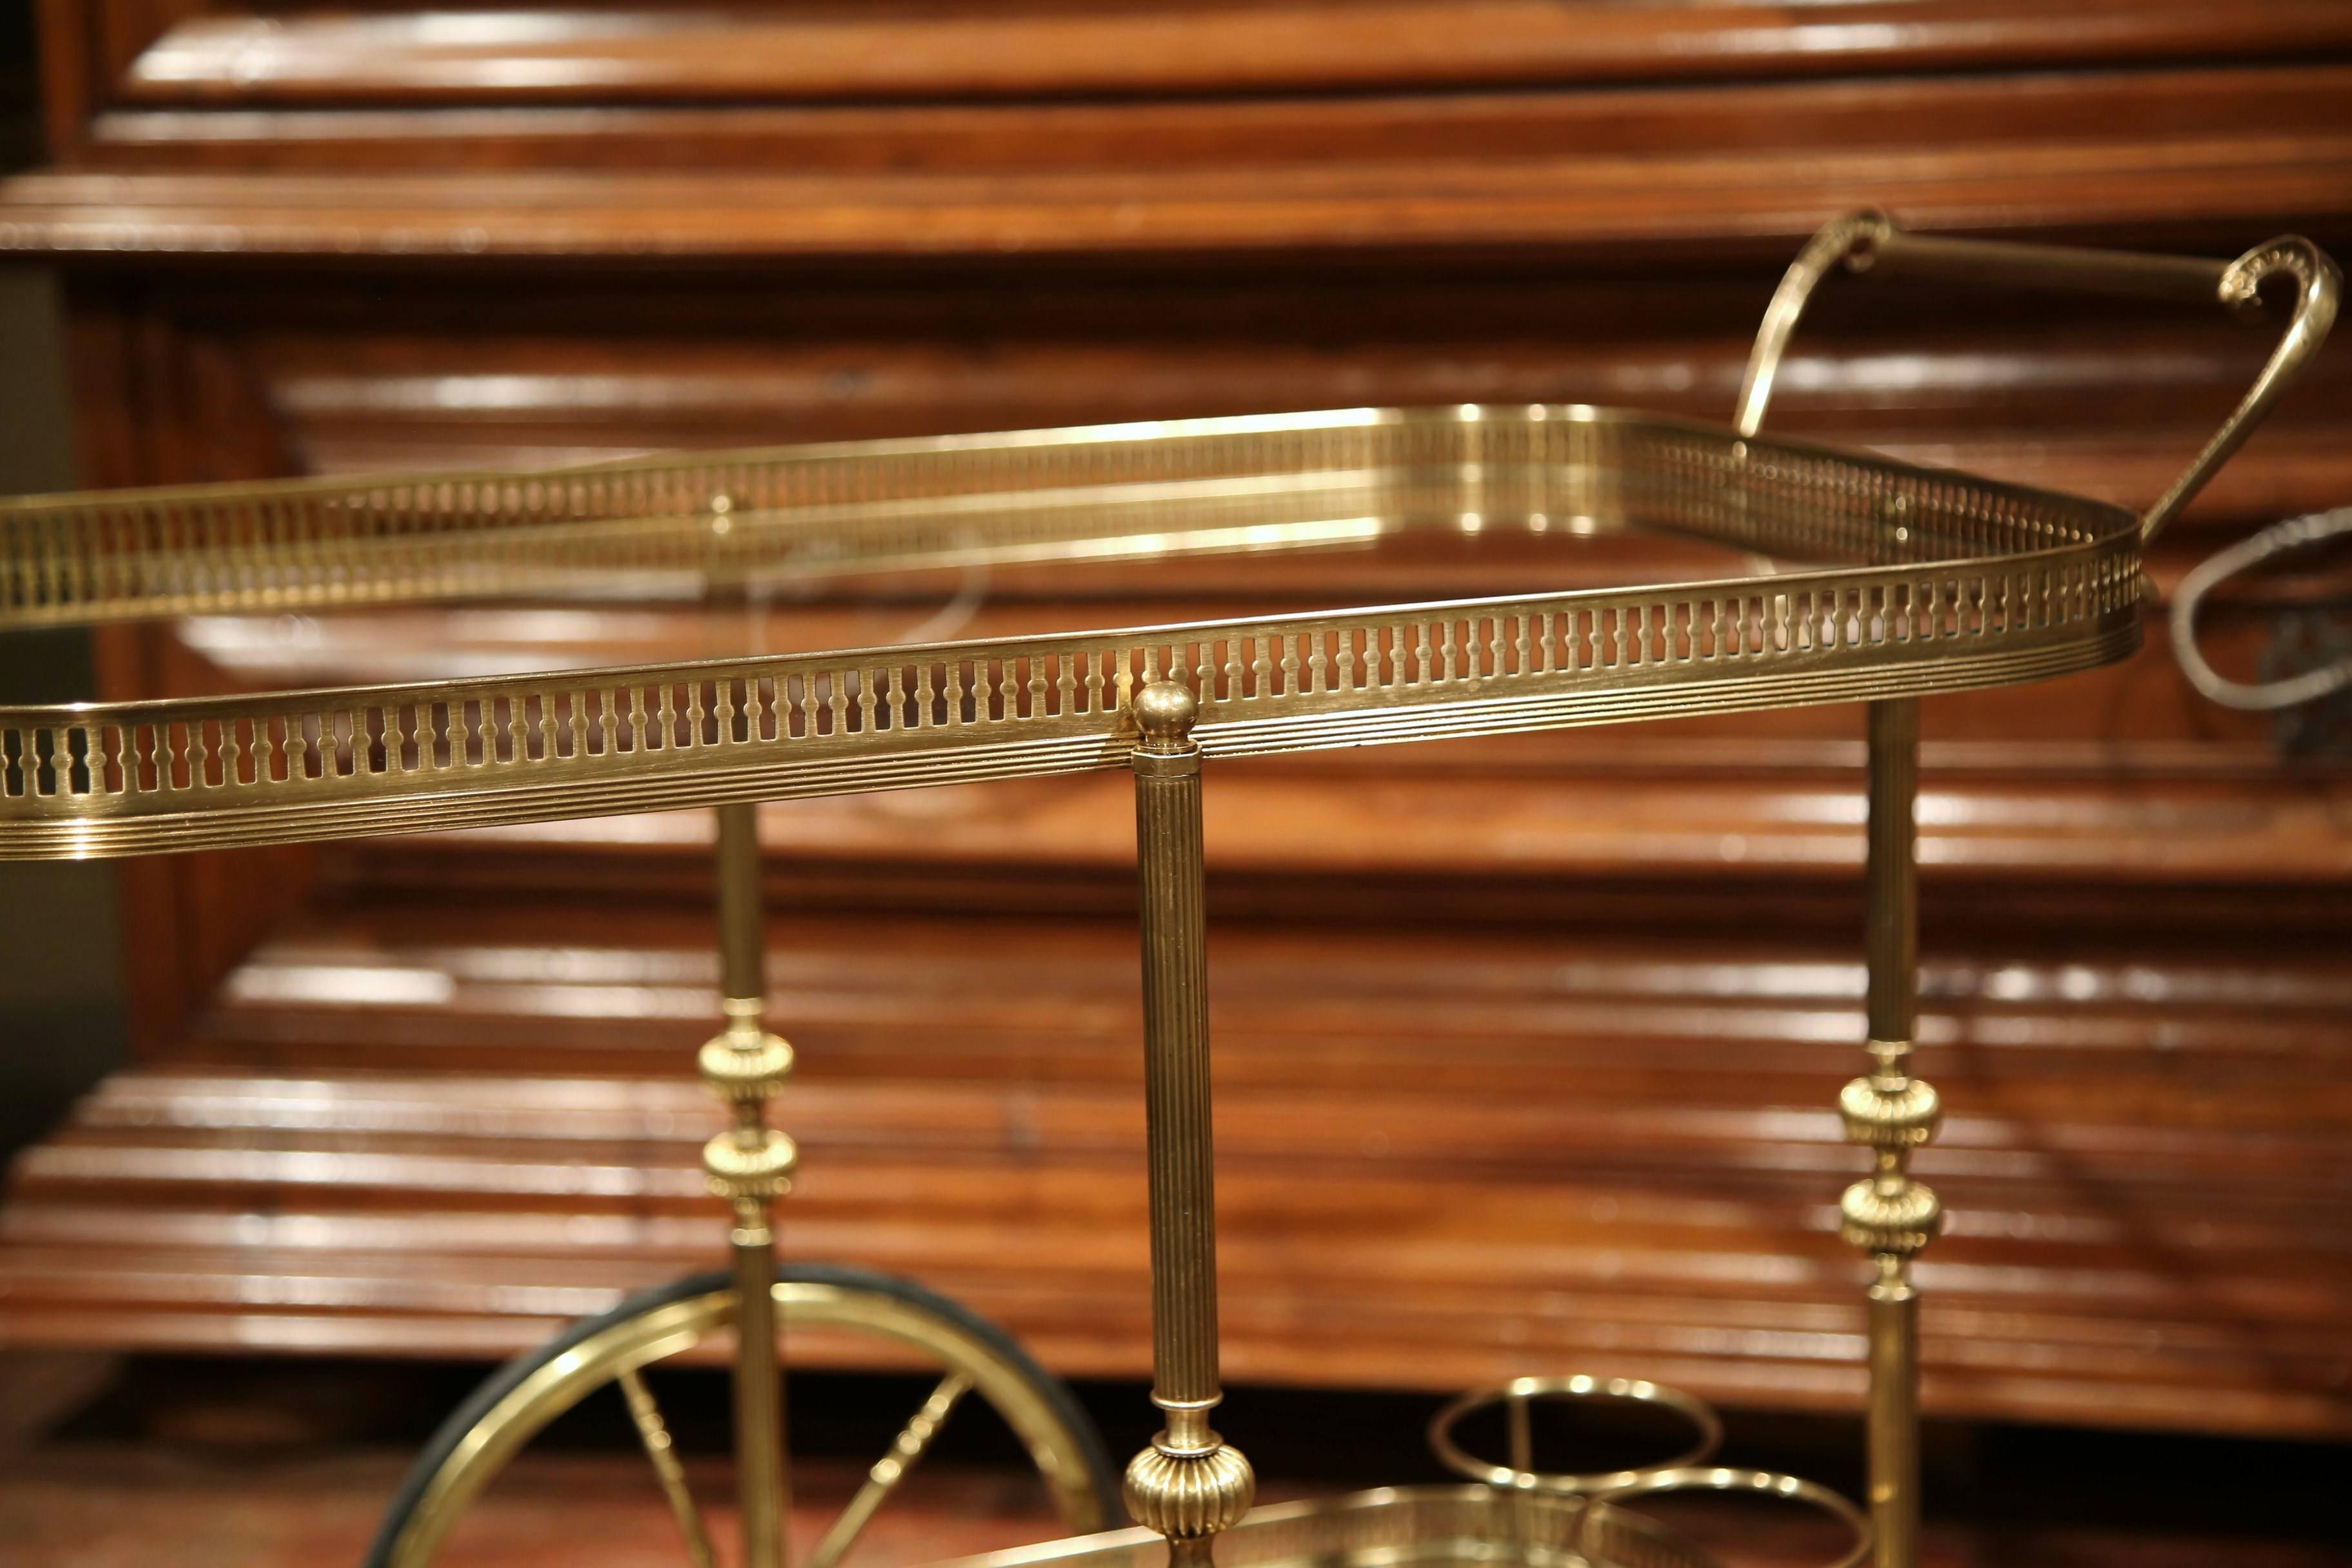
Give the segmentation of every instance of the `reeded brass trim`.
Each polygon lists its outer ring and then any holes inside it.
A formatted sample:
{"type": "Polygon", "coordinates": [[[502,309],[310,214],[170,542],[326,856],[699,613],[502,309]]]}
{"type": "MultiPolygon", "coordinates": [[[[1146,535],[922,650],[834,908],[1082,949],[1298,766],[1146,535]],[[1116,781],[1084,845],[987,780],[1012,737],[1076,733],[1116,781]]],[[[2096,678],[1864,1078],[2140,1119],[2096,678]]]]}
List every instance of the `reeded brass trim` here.
{"type": "Polygon", "coordinates": [[[1052,448],[1069,460],[1147,475],[1205,441],[1232,473],[1373,462],[1399,518],[1478,500],[1484,527],[1614,516],[1799,561],[1864,563],[1753,579],[1403,605],[1135,629],[311,692],[0,710],[0,858],[89,858],[530,821],[1122,766],[1135,747],[1132,692],[1165,678],[1194,692],[1204,753],[1229,756],[1889,697],[2039,679],[2115,661],[2138,645],[2138,548],[2128,514],[2110,507],[1798,444],[1741,439],[1720,428],[1590,409],[1535,407],[1297,416],[1272,432],[1182,426],[1167,449],[1130,435],[1099,453],[1076,438],[1052,448]]]}
{"type": "MultiPolygon", "coordinates": [[[[691,595],[723,584],[1005,563],[1086,561],[1360,542],[1389,531],[1453,530],[1467,508],[1491,526],[1509,526],[1515,507],[1566,524],[1629,483],[1635,491],[1680,483],[1669,466],[1619,477],[1589,471],[1572,430],[1702,434],[1709,427],[1653,416],[1574,405],[1414,408],[1370,408],[682,454],[530,472],[455,471],[32,496],[0,501],[0,628],[205,613],[273,612],[511,595],[691,595]]],[[[2036,493],[1970,480],[1972,487],[2022,497],[2036,493]]],[[[2076,509],[2088,504],[2041,494],[2038,500],[2076,509]]]]}
{"type": "Polygon", "coordinates": [[[786,1458],[786,1417],[782,1367],[777,1342],[780,1326],[773,1294],[758,1287],[774,1275],[774,1253],[766,1199],[739,1201],[731,1252],[737,1310],[737,1344],[731,1365],[739,1511],[744,1568],[784,1568],[789,1560],[791,1479],[786,1458]]]}
{"type": "Polygon", "coordinates": [[[1412,414],[1365,409],[685,453],[532,471],[463,470],[173,487],[27,497],[0,502],[0,627],[201,613],[266,612],[522,594],[688,595],[749,580],[1042,560],[1097,559],[1357,537],[1362,509],[1381,505],[1382,463],[1412,414]]]}
{"type": "Polygon", "coordinates": [[[1866,708],[1865,927],[1866,1025],[1870,1039],[1901,1044],[1906,1051],[1916,1032],[1917,876],[1916,850],[1919,703],[1914,699],[1874,701],[1866,708]]]}
{"type": "Polygon", "coordinates": [[[1129,1463],[1122,1493],[1135,1520],[1167,1538],[1171,1568],[1210,1568],[1210,1541],[1242,1520],[1255,1498],[1255,1476],[1246,1458],[1209,1426],[1210,1411],[1221,1401],[1208,1008],[1201,749],[1192,737],[1201,705],[1191,687],[1164,678],[1144,685],[1131,703],[1139,737],[1129,760],[1135,782],[1141,947],[1153,1337],[1153,1401],[1164,1414],[1164,1428],[1129,1463]]]}

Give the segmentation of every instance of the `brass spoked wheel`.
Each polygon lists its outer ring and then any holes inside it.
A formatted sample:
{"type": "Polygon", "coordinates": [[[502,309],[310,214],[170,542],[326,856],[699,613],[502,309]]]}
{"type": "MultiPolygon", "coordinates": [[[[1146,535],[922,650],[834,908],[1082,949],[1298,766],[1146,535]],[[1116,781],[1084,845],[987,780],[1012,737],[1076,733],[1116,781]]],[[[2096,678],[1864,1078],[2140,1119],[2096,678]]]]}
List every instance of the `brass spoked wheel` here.
{"type": "MultiPolygon", "coordinates": [[[[686,1563],[708,1568],[718,1559],[642,1369],[681,1354],[735,1322],[737,1298],[729,1274],[712,1271],[644,1292],[502,1367],[436,1430],[394,1499],[366,1559],[366,1568],[423,1568],[438,1561],[451,1530],[511,1458],[552,1421],[600,1389],[617,1384],[650,1463],[653,1481],[678,1521],[686,1563]]],[[[805,1563],[805,1568],[830,1568],[848,1552],[861,1531],[959,1404],[974,1394],[991,1406],[1024,1446],[1070,1534],[1087,1533],[1121,1524],[1117,1478],[1095,1427],[1061,1382],[1038,1365],[1003,1330],[940,1295],[902,1280],[857,1268],[796,1264],[779,1267],[773,1295],[782,1332],[867,1337],[936,1364],[942,1376],[805,1563]]]]}

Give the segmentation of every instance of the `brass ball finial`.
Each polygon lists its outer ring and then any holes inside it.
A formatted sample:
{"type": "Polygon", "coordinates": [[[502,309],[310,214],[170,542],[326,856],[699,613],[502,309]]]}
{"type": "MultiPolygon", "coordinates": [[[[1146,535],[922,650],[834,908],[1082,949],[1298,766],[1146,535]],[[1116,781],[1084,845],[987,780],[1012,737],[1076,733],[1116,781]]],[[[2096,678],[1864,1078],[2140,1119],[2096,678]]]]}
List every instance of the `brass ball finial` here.
{"type": "Polygon", "coordinates": [[[1147,751],[1179,751],[1184,749],[1199,711],[1199,701],[1190,689],[1180,681],[1162,679],[1145,685],[1133,699],[1133,711],[1147,751]]]}

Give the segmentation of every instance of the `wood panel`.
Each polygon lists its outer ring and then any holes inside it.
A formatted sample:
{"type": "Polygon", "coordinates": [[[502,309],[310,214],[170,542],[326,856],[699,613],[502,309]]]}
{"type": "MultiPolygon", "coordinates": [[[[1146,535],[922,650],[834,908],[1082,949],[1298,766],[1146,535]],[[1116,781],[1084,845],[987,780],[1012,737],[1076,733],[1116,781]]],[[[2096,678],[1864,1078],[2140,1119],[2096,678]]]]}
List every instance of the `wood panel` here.
{"type": "Polygon", "coordinates": [[[387,257],[445,261],[592,258],[650,262],[750,258],[1178,255],[1230,257],[1311,250],[1344,256],[1406,250],[1444,255],[1531,247],[1581,256],[1687,255],[1738,240],[1745,256],[1784,255],[1828,215],[1878,202],[1927,228],[1995,231],[2080,225],[2189,244],[2282,221],[2303,227],[2338,218],[2352,175],[2352,132],[2301,137],[2223,136],[2167,144],[2078,142],[1904,165],[1867,153],[1736,152],[1686,161],[1550,157],[1516,163],[1172,171],[1144,187],[1118,172],[1074,171],[1008,175],[624,173],[299,174],[32,174],[0,183],[0,250],[119,260],[127,255],[387,257]]]}

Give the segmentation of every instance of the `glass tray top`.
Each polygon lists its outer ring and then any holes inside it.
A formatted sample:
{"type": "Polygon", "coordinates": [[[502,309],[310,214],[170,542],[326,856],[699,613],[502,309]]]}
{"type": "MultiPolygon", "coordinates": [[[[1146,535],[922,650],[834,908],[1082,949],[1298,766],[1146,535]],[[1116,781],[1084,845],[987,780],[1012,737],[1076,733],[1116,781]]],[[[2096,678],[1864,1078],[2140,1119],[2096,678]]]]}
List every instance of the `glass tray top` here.
{"type": "Polygon", "coordinates": [[[1907,695],[2028,680],[2113,662],[2137,647],[2140,585],[2137,520],[2102,503],[1689,422],[1580,405],[1328,412],[681,456],[555,471],[290,482],[19,500],[0,509],[0,627],[468,598],[829,591],[915,603],[979,569],[1149,590],[1174,557],[1239,555],[1234,572],[1277,582],[1292,552],[1364,554],[1388,604],[1120,629],[1064,625],[938,642],[939,616],[891,615],[878,647],[252,695],[0,710],[0,858],[78,858],[339,837],[1120,766],[1133,745],[1132,692],[1153,679],[1183,680],[1202,700],[1196,740],[1213,757],[1907,695]],[[1559,592],[1441,599],[1495,559],[1542,563],[1558,546],[1559,592]]]}

